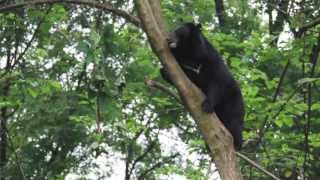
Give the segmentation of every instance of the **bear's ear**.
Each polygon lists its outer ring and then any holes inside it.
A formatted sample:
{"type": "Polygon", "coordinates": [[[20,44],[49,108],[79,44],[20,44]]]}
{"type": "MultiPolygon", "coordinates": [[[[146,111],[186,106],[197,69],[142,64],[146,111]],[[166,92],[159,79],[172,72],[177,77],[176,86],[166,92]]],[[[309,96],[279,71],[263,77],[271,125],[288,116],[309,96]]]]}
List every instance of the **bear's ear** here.
{"type": "Polygon", "coordinates": [[[202,27],[201,23],[197,23],[196,26],[200,31],[202,28],[202,27]]]}

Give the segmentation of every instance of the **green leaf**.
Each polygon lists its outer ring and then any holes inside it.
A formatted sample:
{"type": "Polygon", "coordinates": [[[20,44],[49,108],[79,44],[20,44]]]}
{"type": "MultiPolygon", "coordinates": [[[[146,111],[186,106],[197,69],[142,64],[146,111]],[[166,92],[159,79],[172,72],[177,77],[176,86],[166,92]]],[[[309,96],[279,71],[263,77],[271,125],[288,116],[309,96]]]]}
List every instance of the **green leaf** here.
{"type": "Polygon", "coordinates": [[[71,121],[85,125],[89,127],[91,124],[95,122],[94,119],[88,116],[70,116],[69,118],[71,121]]]}
{"type": "Polygon", "coordinates": [[[297,84],[300,85],[307,83],[311,83],[319,80],[320,78],[303,78],[299,80],[298,80],[297,84]]]}
{"type": "Polygon", "coordinates": [[[0,108],[7,107],[9,107],[15,104],[11,103],[13,102],[8,101],[1,101],[0,104],[0,108]]]}
{"type": "Polygon", "coordinates": [[[293,119],[288,117],[288,118],[283,119],[283,123],[289,127],[292,127],[293,125],[293,119]]]}
{"type": "Polygon", "coordinates": [[[37,97],[39,93],[36,89],[30,88],[27,89],[27,90],[30,96],[34,98],[36,98],[37,97]]]}
{"type": "Polygon", "coordinates": [[[275,123],[280,129],[282,127],[284,123],[282,119],[277,118],[275,121],[275,123]]]}
{"type": "Polygon", "coordinates": [[[83,41],[79,42],[79,43],[78,47],[77,47],[79,51],[84,52],[82,53],[87,54],[89,50],[90,46],[89,42],[87,41],[83,41]]]}
{"type": "Polygon", "coordinates": [[[98,47],[100,40],[101,39],[99,34],[95,31],[91,31],[90,34],[90,38],[93,42],[93,47],[98,47]]]}
{"type": "Polygon", "coordinates": [[[288,170],[284,172],[286,173],[285,174],[284,173],[285,177],[289,178],[292,174],[292,172],[288,170]]]}
{"type": "Polygon", "coordinates": [[[301,112],[303,112],[307,110],[308,108],[307,104],[305,103],[297,103],[293,106],[296,108],[296,111],[301,112]]]}
{"type": "Polygon", "coordinates": [[[320,108],[320,103],[314,103],[313,105],[312,103],[311,110],[318,110],[319,112],[320,108]]]}

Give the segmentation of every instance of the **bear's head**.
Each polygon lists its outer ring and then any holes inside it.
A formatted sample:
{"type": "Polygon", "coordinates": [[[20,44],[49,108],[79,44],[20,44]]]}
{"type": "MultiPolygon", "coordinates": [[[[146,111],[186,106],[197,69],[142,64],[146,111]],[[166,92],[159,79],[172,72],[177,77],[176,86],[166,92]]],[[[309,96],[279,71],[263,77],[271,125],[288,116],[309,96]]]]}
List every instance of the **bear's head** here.
{"type": "Polygon", "coordinates": [[[169,47],[172,49],[178,48],[182,48],[186,46],[187,45],[189,45],[194,41],[198,40],[201,33],[201,24],[188,23],[184,23],[174,30],[173,32],[169,33],[168,44],[169,42],[169,47]]]}
{"type": "Polygon", "coordinates": [[[167,40],[168,41],[168,45],[170,49],[175,56],[184,57],[190,57],[190,55],[194,55],[198,53],[194,53],[199,49],[203,49],[204,41],[204,40],[201,33],[201,24],[189,23],[184,23],[174,30],[173,32],[169,33],[169,36],[167,40]]]}

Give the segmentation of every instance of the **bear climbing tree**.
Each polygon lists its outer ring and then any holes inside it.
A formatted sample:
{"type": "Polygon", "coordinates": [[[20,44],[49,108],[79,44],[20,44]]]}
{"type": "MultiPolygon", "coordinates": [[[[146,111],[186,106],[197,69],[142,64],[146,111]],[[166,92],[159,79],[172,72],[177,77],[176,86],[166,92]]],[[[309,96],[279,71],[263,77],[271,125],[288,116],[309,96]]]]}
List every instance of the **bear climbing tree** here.
{"type": "MultiPolygon", "coordinates": [[[[242,133],[244,113],[244,107],[242,95],[239,86],[227,68],[223,60],[219,54],[201,33],[201,24],[185,23],[169,34],[168,43],[170,49],[181,68],[190,80],[202,90],[206,97],[202,104],[203,111],[209,113],[215,112],[224,125],[233,136],[234,144],[236,149],[240,150],[242,143],[242,133]]],[[[172,83],[165,68],[161,68],[161,73],[164,79],[171,83],[172,83]]]]}
{"type": "Polygon", "coordinates": [[[212,157],[219,172],[221,179],[236,180],[242,180],[242,177],[238,163],[237,164],[236,154],[234,150],[231,135],[218,119],[215,113],[206,113],[202,110],[201,105],[205,98],[201,90],[200,90],[185,76],[180,67],[176,62],[168,47],[166,39],[169,35],[165,32],[164,23],[161,16],[160,2],[157,0],[137,0],[135,3],[142,26],[148,37],[150,43],[153,50],[168,70],[168,74],[173,83],[177,88],[183,103],[189,111],[197,124],[210,150],[210,156],[212,157]]]}

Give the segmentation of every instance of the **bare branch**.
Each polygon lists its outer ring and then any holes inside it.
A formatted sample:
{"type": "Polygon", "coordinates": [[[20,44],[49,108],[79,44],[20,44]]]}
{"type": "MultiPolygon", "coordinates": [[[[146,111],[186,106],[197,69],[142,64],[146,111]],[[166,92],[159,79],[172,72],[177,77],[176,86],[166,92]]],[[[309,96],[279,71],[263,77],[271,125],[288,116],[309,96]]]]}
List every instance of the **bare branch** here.
{"type": "Polygon", "coordinates": [[[261,171],[265,174],[272,178],[274,180],[279,180],[281,179],[275,176],[275,175],[268,171],[264,168],[255,162],[250,159],[246,156],[238,152],[236,152],[238,157],[239,157],[247,162],[254,167],[261,171]]]}
{"type": "Polygon", "coordinates": [[[320,16],[318,17],[314,20],[301,26],[299,29],[299,33],[302,33],[313,27],[314,27],[319,24],[320,24],[320,16]]]}
{"type": "Polygon", "coordinates": [[[35,38],[37,34],[40,29],[40,28],[46,17],[49,13],[51,9],[51,7],[49,8],[48,9],[45,14],[38,23],[37,26],[34,31],[31,38],[26,44],[26,46],[23,51],[19,54],[18,58],[15,59],[16,63],[22,59],[22,58],[30,47],[35,38]]]}
{"type": "Polygon", "coordinates": [[[281,74],[280,79],[278,83],[277,87],[274,93],[272,100],[272,102],[276,102],[276,100],[280,92],[281,87],[283,83],[285,75],[286,75],[288,68],[291,62],[290,59],[289,59],[286,64],[281,74]]]}
{"type": "Polygon", "coordinates": [[[256,145],[260,144],[262,142],[262,138],[263,138],[267,130],[270,128],[271,122],[267,121],[270,119],[276,119],[279,115],[284,109],[285,107],[294,96],[299,91],[302,86],[300,84],[288,97],[284,103],[279,107],[277,112],[270,118],[270,115],[267,115],[264,122],[262,127],[260,127],[259,134],[256,143],[256,145]]]}
{"type": "Polygon", "coordinates": [[[156,81],[152,80],[146,78],[145,81],[146,84],[150,87],[159,89],[164,92],[175,98],[178,102],[182,103],[181,99],[180,98],[176,92],[175,92],[166,86],[156,81]]]}
{"type": "Polygon", "coordinates": [[[81,5],[85,5],[103,10],[107,12],[110,12],[117,16],[124,18],[124,19],[138,27],[140,26],[140,20],[136,17],[127,13],[128,12],[118,9],[114,8],[111,4],[107,3],[108,2],[101,3],[97,1],[87,0],[34,0],[32,1],[28,1],[0,7],[0,13],[2,12],[6,12],[14,9],[19,8],[26,6],[37,5],[48,4],[63,3],[76,4],[81,5]]]}
{"type": "Polygon", "coordinates": [[[132,167],[130,168],[129,166],[132,160],[133,152],[133,150],[132,150],[134,142],[138,139],[141,134],[143,133],[144,129],[141,129],[140,131],[136,133],[133,139],[129,145],[128,144],[127,155],[126,161],[125,174],[125,179],[128,180],[129,180],[132,173],[133,168],[132,167]]]}
{"type": "Polygon", "coordinates": [[[165,160],[158,162],[145,171],[137,178],[138,180],[143,179],[144,179],[146,175],[155,169],[160,167],[162,165],[169,162],[180,154],[177,153],[175,154],[174,154],[166,158],[165,160]]]}
{"type": "MultiPolygon", "coordinates": [[[[272,98],[272,102],[275,103],[280,92],[280,89],[284,80],[284,78],[286,74],[291,61],[289,60],[291,59],[289,59],[286,64],[281,74],[279,82],[272,98]]],[[[263,122],[260,128],[259,127],[259,131],[257,145],[260,143],[264,135],[265,129],[267,124],[270,119],[270,114],[268,113],[265,117],[263,122]]]]}
{"type": "Polygon", "coordinates": [[[138,163],[144,159],[142,158],[145,158],[147,154],[151,152],[155,146],[157,144],[154,142],[155,141],[151,142],[150,143],[144,152],[134,160],[132,164],[130,169],[129,176],[133,174],[132,173],[137,163],[138,163]]]}

